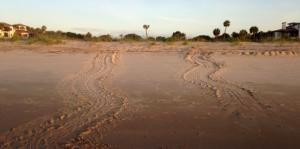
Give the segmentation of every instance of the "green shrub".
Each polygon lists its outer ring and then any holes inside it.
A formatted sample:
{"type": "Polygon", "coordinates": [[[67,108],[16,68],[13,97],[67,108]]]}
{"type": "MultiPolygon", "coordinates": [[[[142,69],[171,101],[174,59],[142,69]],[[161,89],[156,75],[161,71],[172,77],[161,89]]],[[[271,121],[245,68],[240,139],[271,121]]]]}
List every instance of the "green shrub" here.
{"type": "Polygon", "coordinates": [[[142,39],[142,37],[136,34],[129,34],[125,35],[123,39],[126,41],[141,41],[142,39]]]}
{"type": "Polygon", "coordinates": [[[239,33],[239,39],[243,41],[247,41],[248,37],[248,33],[247,30],[241,30],[239,33]]]}
{"type": "Polygon", "coordinates": [[[98,37],[98,40],[101,41],[105,42],[109,42],[113,41],[113,37],[112,39],[111,35],[107,34],[109,35],[103,35],[98,37]]]}
{"type": "Polygon", "coordinates": [[[211,41],[212,40],[210,36],[204,35],[201,35],[197,36],[191,39],[191,41],[202,41],[200,42],[205,41],[203,42],[211,41]]]}
{"type": "Polygon", "coordinates": [[[16,34],[13,36],[14,37],[10,39],[10,41],[15,42],[25,39],[20,36],[21,35],[16,34]]]}
{"type": "Polygon", "coordinates": [[[51,36],[52,35],[48,35],[40,34],[41,35],[37,35],[28,39],[27,41],[26,39],[26,43],[31,44],[39,43],[40,44],[58,44],[63,43],[63,38],[59,36],[55,35],[51,36]]]}
{"type": "Polygon", "coordinates": [[[166,37],[158,36],[157,38],[156,36],[156,41],[162,42],[166,42],[167,40],[167,38],[166,37]]]}
{"type": "Polygon", "coordinates": [[[235,32],[234,31],[231,35],[233,39],[239,39],[239,33],[235,32]]]}
{"type": "Polygon", "coordinates": [[[171,40],[176,41],[181,41],[186,40],[186,34],[179,31],[177,31],[173,33],[171,39],[171,40]]]}
{"type": "Polygon", "coordinates": [[[93,35],[89,32],[84,36],[84,40],[89,41],[91,41],[96,38],[93,38],[93,35]]]}
{"type": "Polygon", "coordinates": [[[148,37],[147,41],[148,40],[149,41],[153,41],[157,40],[153,37],[148,37]]]}
{"type": "Polygon", "coordinates": [[[170,43],[175,41],[172,37],[168,37],[167,39],[166,37],[166,42],[170,43]]]}
{"type": "Polygon", "coordinates": [[[71,32],[62,33],[58,31],[58,32],[55,33],[58,35],[64,35],[66,38],[71,39],[76,39],[83,40],[84,39],[84,35],[71,32]]]}
{"type": "Polygon", "coordinates": [[[220,36],[215,37],[215,40],[218,41],[231,41],[231,39],[232,39],[230,35],[226,33],[225,33],[220,36]]]}

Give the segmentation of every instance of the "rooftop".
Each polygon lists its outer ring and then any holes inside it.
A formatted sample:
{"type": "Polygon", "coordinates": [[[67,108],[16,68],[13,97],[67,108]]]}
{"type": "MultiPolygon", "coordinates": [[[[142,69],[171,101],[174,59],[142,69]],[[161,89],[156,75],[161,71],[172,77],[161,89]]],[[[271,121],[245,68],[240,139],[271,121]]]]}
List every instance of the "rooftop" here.
{"type": "Polygon", "coordinates": [[[300,24],[300,22],[290,22],[292,23],[288,23],[288,25],[292,26],[300,24]]]}
{"type": "Polygon", "coordinates": [[[0,22],[0,28],[7,27],[11,26],[11,25],[4,22],[0,22]]]}
{"type": "Polygon", "coordinates": [[[15,24],[12,26],[25,26],[27,25],[21,24],[15,24]]]}

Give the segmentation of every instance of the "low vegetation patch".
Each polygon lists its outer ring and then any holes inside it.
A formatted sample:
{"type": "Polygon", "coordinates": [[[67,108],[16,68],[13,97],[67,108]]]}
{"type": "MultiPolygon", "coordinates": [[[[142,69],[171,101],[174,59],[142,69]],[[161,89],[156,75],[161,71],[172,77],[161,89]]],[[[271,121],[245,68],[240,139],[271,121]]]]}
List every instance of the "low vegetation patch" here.
{"type": "Polygon", "coordinates": [[[200,35],[195,37],[189,40],[192,40],[190,41],[201,42],[205,42],[212,41],[212,38],[210,36],[204,35],[200,35]]]}
{"type": "Polygon", "coordinates": [[[128,34],[124,36],[123,40],[126,41],[142,41],[142,37],[136,34],[128,34]]]}
{"type": "Polygon", "coordinates": [[[27,44],[36,44],[34,43],[43,44],[49,44],[47,45],[54,44],[58,44],[63,43],[63,38],[59,36],[42,35],[41,35],[37,35],[39,36],[35,36],[28,39],[26,41],[27,44]]]}

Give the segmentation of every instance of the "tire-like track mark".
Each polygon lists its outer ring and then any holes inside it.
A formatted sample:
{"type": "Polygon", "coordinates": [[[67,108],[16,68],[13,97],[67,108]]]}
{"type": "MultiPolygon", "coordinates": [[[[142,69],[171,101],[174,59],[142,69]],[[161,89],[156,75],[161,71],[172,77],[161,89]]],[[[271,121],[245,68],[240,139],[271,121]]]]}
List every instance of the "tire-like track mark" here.
{"type": "Polygon", "coordinates": [[[81,71],[77,74],[65,78],[58,86],[58,90],[64,101],[65,107],[55,114],[43,117],[23,125],[6,133],[0,137],[0,148],[6,149],[15,148],[37,149],[58,148],[101,148],[106,147],[101,142],[102,134],[109,128],[106,124],[113,124],[114,120],[118,118],[119,113],[126,107],[127,99],[112,92],[107,88],[105,86],[103,82],[111,75],[112,69],[117,62],[118,53],[98,53],[96,56],[89,60],[81,71]]]}

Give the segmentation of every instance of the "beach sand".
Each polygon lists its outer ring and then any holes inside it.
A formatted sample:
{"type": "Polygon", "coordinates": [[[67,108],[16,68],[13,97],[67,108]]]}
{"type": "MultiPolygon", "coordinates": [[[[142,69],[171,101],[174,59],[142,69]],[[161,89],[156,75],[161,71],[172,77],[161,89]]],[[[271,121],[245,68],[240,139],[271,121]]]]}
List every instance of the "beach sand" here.
{"type": "Polygon", "coordinates": [[[69,41],[61,45],[29,45],[5,43],[0,45],[0,108],[0,148],[105,148],[128,149],[176,148],[189,149],[206,148],[204,149],[233,148],[286,148],[295,149],[300,147],[300,100],[299,96],[300,80],[300,59],[298,55],[300,48],[300,43],[242,43],[238,44],[224,43],[190,43],[186,45],[179,43],[161,43],[151,44],[146,42],[136,43],[94,43],[69,41]]]}

